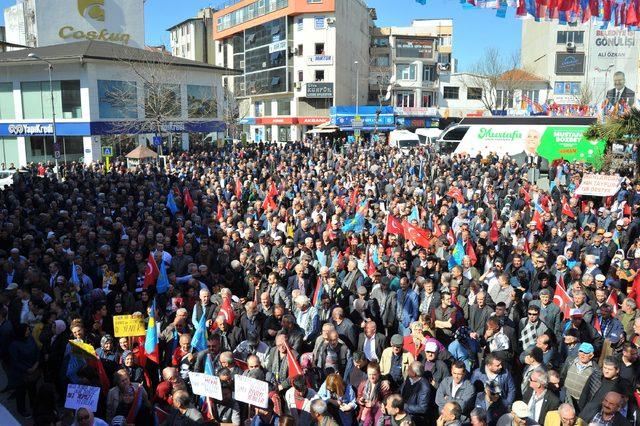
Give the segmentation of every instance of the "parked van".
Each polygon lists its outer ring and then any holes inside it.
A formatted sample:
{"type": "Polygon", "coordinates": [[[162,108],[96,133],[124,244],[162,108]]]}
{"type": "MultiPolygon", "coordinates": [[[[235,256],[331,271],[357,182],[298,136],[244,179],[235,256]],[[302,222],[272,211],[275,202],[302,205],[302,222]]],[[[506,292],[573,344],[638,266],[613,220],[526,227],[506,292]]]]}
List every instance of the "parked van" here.
{"type": "Polygon", "coordinates": [[[415,130],[415,134],[419,137],[420,141],[420,145],[423,146],[434,144],[438,137],[442,134],[442,130],[435,128],[419,128],[415,130]]]}
{"type": "Polygon", "coordinates": [[[407,130],[392,130],[389,135],[389,144],[391,147],[398,148],[404,151],[408,151],[413,148],[418,147],[420,143],[420,138],[416,134],[411,132],[407,130]]]}
{"type": "Polygon", "coordinates": [[[502,157],[507,156],[517,159],[532,155],[539,155],[550,162],[560,158],[570,161],[583,161],[594,164],[600,163],[605,146],[605,140],[591,141],[584,137],[584,133],[596,119],[585,117],[469,117],[447,127],[436,140],[436,147],[440,153],[468,154],[474,156],[480,154],[485,156],[492,152],[502,157]]]}

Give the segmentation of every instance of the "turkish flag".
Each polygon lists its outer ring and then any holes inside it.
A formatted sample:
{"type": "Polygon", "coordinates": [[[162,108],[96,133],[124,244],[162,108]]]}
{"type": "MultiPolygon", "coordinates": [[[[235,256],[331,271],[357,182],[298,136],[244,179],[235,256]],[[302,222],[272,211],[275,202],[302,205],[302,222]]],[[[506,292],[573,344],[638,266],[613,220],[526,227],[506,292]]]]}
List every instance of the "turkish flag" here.
{"type": "Polygon", "coordinates": [[[349,201],[349,206],[353,207],[356,206],[356,201],[357,203],[359,190],[358,188],[354,188],[350,196],[349,201]]]}
{"type": "Polygon", "coordinates": [[[460,189],[456,187],[452,187],[446,194],[448,196],[455,199],[460,203],[464,202],[464,198],[462,193],[460,189]]]}
{"type": "Polygon", "coordinates": [[[402,224],[400,221],[390,214],[387,217],[385,232],[389,234],[401,235],[404,236],[404,229],[402,224]]]}
{"type": "Polygon", "coordinates": [[[179,227],[178,233],[177,236],[177,243],[178,247],[183,247],[184,245],[184,231],[182,227],[179,227]]]}
{"type": "Polygon", "coordinates": [[[160,273],[158,266],[152,253],[149,253],[147,264],[145,270],[143,286],[145,289],[152,285],[156,285],[155,284],[160,273]]]}
{"type": "Polygon", "coordinates": [[[456,240],[453,230],[450,228],[447,234],[447,240],[451,246],[452,245],[455,244],[456,240]]]}
{"type": "Polygon", "coordinates": [[[276,210],[277,206],[272,196],[268,194],[264,200],[262,205],[262,209],[266,211],[276,210]]]}
{"type": "Polygon", "coordinates": [[[571,299],[563,287],[558,284],[555,289],[554,297],[553,301],[560,309],[563,314],[565,319],[569,318],[570,307],[571,299]]]}
{"type": "Polygon", "coordinates": [[[225,317],[227,324],[233,324],[235,319],[235,314],[231,304],[231,300],[230,297],[224,297],[220,308],[219,313],[225,317]]]}
{"type": "Polygon", "coordinates": [[[467,240],[466,247],[466,251],[465,249],[466,255],[470,258],[471,266],[475,265],[477,261],[477,257],[475,251],[471,242],[467,240]]]}
{"type": "Polygon", "coordinates": [[[288,343],[285,343],[286,347],[288,367],[288,378],[291,379],[295,378],[297,376],[304,374],[300,364],[294,355],[288,343]]]}
{"type": "Polygon", "coordinates": [[[193,210],[195,205],[191,196],[188,188],[184,188],[183,194],[184,199],[184,203],[187,207],[189,213],[192,213],[193,210]]]}
{"type": "Polygon", "coordinates": [[[567,198],[563,194],[562,203],[562,214],[563,214],[571,218],[571,219],[575,219],[576,218],[574,213],[569,204],[567,198]]]}
{"type": "Polygon", "coordinates": [[[235,188],[235,195],[238,200],[240,200],[242,197],[243,188],[242,183],[239,178],[236,179],[235,188]]]}
{"type": "Polygon", "coordinates": [[[531,197],[528,191],[523,188],[521,188],[520,191],[520,193],[523,197],[526,204],[530,204],[531,200],[531,197]]]}
{"type": "Polygon", "coordinates": [[[373,259],[371,255],[369,255],[368,260],[367,275],[370,277],[374,276],[373,275],[377,270],[377,268],[373,259]]]}
{"type": "Polygon", "coordinates": [[[493,220],[490,227],[489,236],[490,239],[494,244],[498,242],[499,238],[499,231],[497,225],[497,221],[493,220]]]}
{"type": "Polygon", "coordinates": [[[431,232],[420,228],[411,224],[407,221],[403,221],[402,225],[404,229],[404,235],[406,239],[412,241],[417,244],[423,247],[428,248],[430,244],[431,232]]]}
{"type": "Polygon", "coordinates": [[[637,274],[632,285],[631,291],[629,292],[628,297],[633,298],[639,306],[640,304],[640,274],[637,274]]]}
{"type": "Polygon", "coordinates": [[[618,296],[616,291],[612,290],[610,293],[606,302],[608,304],[612,307],[612,316],[616,316],[618,309],[618,296]]]}

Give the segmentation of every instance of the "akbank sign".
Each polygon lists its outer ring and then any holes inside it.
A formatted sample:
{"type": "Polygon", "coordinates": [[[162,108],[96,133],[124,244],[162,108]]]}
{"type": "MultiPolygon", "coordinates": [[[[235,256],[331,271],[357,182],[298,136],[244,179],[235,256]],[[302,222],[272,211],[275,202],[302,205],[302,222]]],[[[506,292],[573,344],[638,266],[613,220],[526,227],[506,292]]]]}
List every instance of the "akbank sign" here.
{"type": "Polygon", "coordinates": [[[38,30],[38,41],[40,46],[71,42],[92,40],[110,42],[137,47],[142,47],[144,43],[144,17],[143,0],[35,0],[36,8],[36,23],[38,30]]]}

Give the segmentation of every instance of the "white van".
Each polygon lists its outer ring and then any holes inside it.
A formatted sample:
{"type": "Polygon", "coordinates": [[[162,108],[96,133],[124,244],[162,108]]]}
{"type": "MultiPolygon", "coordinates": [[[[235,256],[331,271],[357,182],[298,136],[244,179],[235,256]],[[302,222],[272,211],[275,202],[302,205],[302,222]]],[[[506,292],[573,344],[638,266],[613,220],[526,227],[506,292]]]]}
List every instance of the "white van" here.
{"type": "Polygon", "coordinates": [[[398,148],[404,151],[408,151],[413,148],[418,147],[420,143],[420,138],[415,134],[407,130],[392,130],[389,135],[389,146],[394,148],[398,148]]]}
{"type": "Polygon", "coordinates": [[[415,134],[419,137],[420,143],[421,146],[425,146],[434,144],[436,140],[441,134],[442,130],[435,128],[419,128],[415,130],[415,134]]]}

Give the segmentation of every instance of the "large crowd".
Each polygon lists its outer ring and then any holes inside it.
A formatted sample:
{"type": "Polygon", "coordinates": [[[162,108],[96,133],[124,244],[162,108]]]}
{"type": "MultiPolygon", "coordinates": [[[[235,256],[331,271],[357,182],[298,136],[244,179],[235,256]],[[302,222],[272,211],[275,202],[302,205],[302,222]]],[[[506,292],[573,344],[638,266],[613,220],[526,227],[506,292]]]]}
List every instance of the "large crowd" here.
{"type": "Polygon", "coordinates": [[[0,357],[9,381],[2,394],[15,399],[19,415],[36,425],[76,424],[81,426],[170,424],[370,426],[451,425],[638,425],[640,397],[640,313],[640,184],[624,183],[614,197],[580,197],[574,193],[589,165],[556,161],[542,173],[531,173],[534,162],[520,164],[509,158],[442,155],[425,146],[402,152],[381,143],[322,140],[282,145],[249,145],[169,154],[163,167],[151,162],[132,170],[116,159],[108,172],[102,164],[65,164],[55,173],[50,165],[32,165],[15,173],[15,183],[0,192],[0,357]],[[235,383],[240,375],[268,383],[268,403],[259,407],[237,399],[235,383]],[[96,408],[85,406],[64,410],[69,384],[101,388],[96,408]],[[190,372],[214,375],[219,379],[221,399],[193,394],[190,372]],[[145,336],[114,336],[114,316],[144,319],[145,336]]]}

